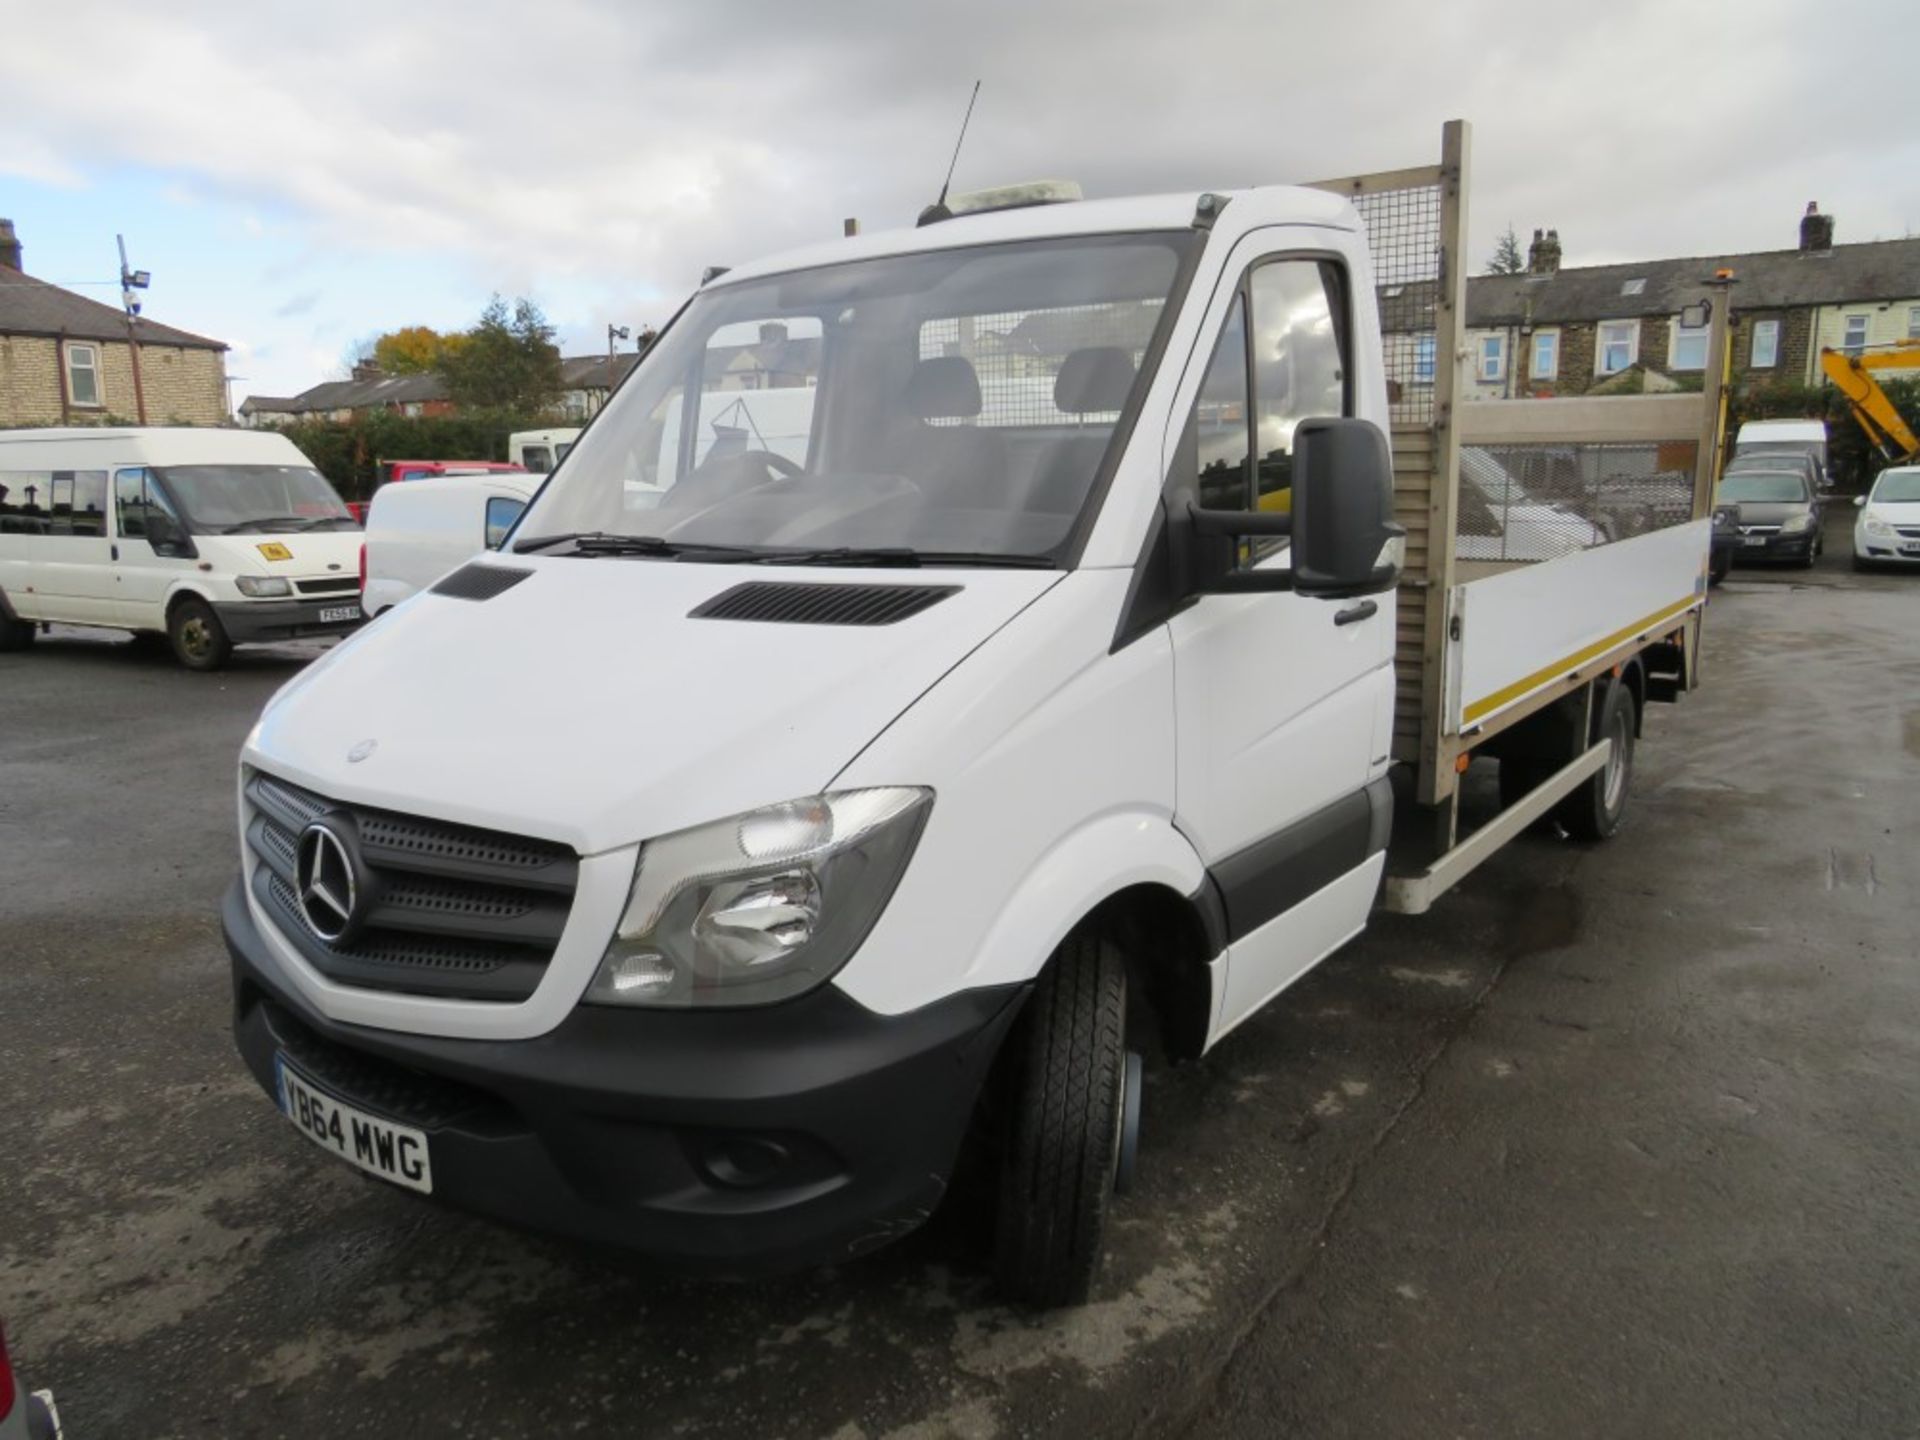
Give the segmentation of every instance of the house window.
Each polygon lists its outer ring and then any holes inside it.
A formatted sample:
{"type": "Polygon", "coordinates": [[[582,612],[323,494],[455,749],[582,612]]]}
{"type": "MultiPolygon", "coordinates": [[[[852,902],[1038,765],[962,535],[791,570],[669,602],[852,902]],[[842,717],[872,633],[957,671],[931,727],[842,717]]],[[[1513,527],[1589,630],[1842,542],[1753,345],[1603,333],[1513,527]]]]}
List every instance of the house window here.
{"type": "Polygon", "coordinates": [[[1646,282],[1645,277],[1630,278],[1622,283],[1620,294],[1624,297],[1638,296],[1644,293],[1646,282]]]}
{"type": "Polygon", "coordinates": [[[1866,346],[1869,320],[1869,316],[1865,314],[1850,314],[1845,317],[1844,324],[1843,349],[1849,356],[1858,357],[1866,346]]]}
{"type": "Polygon", "coordinates": [[[1559,346],[1559,332],[1555,330],[1539,330],[1533,336],[1530,375],[1535,382],[1557,379],[1559,346]]]}
{"type": "Polygon", "coordinates": [[[1619,373],[1634,364],[1637,358],[1638,320],[1604,322],[1599,326],[1597,372],[1603,376],[1619,373]]]}
{"type": "Polygon", "coordinates": [[[1704,323],[1695,327],[1676,320],[1670,344],[1670,368],[1675,371],[1703,371],[1707,362],[1708,326],[1704,323]]]}
{"type": "Polygon", "coordinates": [[[1435,376],[1435,354],[1436,338],[1434,334],[1426,333],[1415,337],[1413,370],[1415,383],[1433,384],[1435,376]]]}
{"type": "Polygon", "coordinates": [[[102,405],[99,378],[99,354],[96,346],[85,344],[70,344],[65,348],[70,402],[75,406],[98,408],[102,405]]]}
{"type": "Polygon", "coordinates": [[[1907,322],[1907,339],[1920,340],[1920,306],[1909,307],[1907,322]]]}
{"type": "Polygon", "coordinates": [[[1750,363],[1751,368],[1770,368],[1777,365],[1780,322],[1774,318],[1755,322],[1752,328],[1750,363]]]}
{"type": "Polygon", "coordinates": [[[1506,339],[1503,334],[1483,335],[1479,341],[1477,371],[1479,379],[1484,382],[1498,382],[1505,376],[1506,354],[1506,339]]]}

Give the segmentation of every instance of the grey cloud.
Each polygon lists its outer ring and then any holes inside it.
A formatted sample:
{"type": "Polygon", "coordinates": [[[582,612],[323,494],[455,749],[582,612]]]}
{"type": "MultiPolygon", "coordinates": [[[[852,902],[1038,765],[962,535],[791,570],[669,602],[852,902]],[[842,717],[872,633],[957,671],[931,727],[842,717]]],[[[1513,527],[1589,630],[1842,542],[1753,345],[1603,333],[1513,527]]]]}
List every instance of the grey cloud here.
{"type": "Polygon", "coordinates": [[[291,318],[306,314],[312,311],[320,300],[320,292],[311,290],[296,294],[275,309],[273,313],[277,318],[291,318]]]}

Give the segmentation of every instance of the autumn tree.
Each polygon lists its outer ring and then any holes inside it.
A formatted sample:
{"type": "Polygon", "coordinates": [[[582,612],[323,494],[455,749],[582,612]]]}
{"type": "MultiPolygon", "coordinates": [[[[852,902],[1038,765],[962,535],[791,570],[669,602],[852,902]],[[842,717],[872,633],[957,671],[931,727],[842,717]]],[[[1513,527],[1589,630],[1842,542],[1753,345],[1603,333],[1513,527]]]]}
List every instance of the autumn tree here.
{"type": "Polygon", "coordinates": [[[372,357],[384,373],[392,375],[429,373],[440,368],[443,357],[450,345],[458,346],[462,337],[458,335],[445,335],[424,324],[399,328],[381,335],[373,342],[372,357]]]}
{"type": "Polygon", "coordinates": [[[559,350],[554,343],[555,331],[538,307],[523,297],[510,306],[496,293],[473,328],[442,349],[439,369],[445,377],[450,395],[461,406],[510,409],[530,414],[551,406],[560,396],[562,381],[559,350]]]}

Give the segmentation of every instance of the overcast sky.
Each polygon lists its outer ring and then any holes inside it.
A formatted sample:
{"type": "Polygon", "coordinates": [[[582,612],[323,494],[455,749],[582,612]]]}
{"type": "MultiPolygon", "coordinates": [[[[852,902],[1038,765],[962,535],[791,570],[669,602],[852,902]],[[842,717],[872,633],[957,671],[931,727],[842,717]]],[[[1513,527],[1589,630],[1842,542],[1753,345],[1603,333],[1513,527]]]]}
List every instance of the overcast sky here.
{"type": "Polygon", "coordinates": [[[1614,0],[1563,5],[1546,0],[1223,0],[972,0],[965,4],[760,0],[693,5],[448,0],[326,5],[0,0],[0,85],[8,116],[0,146],[0,212],[18,223],[29,272],[112,302],[116,230],[154,278],[147,314],[230,342],[236,393],[290,394],[329,376],[352,339],[409,323],[464,328],[494,290],[536,298],[573,354],[605,347],[605,324],[664,320],[704,268],[836,234],[850,214],[870,229],[906,223],[937,189],[972,79],[985,81],[955,189],[1052,176],[1077,178],[1090,196],[1273,183],[1428,162],[1449,116],[1474,122],[1472,229],[1477,269],[1504,227],[1558,226],[1569,263],[1789,247],[1808,199],[1835,214],[1841,243],[1920,232],[1920,129],[1894,99],[1920,50],[1917,0],[1614,0]]]}

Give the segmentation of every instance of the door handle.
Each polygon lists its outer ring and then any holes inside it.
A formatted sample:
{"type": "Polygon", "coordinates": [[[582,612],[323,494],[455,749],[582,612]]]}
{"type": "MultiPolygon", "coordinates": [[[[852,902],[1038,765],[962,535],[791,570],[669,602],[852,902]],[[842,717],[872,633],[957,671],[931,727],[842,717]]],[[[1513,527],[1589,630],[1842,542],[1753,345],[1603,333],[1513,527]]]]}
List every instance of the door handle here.
{"type": "Polygon", "coordinates": [[[1362,621],[1375,615],[1378,611],[1377,603],[1370,599],[1336,613],[1334,620],[1335,626],[1343,626],[1362,621]]]}
{"type": "Polygon", "coordinates": [[[110,556],[112,560],[117,561],[120,557],[119,549],[117,544],[110,544],[110,556]]]}

